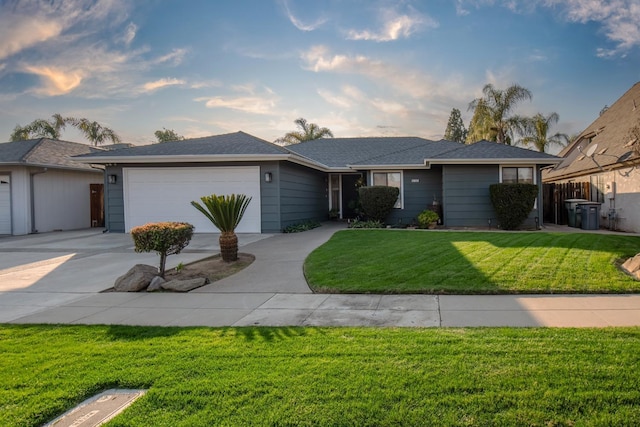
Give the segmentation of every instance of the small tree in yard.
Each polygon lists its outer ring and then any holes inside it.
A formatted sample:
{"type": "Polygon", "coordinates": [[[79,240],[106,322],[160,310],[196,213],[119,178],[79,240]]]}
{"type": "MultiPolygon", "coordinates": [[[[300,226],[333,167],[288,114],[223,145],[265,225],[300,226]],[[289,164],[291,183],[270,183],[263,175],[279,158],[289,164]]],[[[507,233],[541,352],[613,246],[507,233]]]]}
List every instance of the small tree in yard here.
{"type": "Polygon", "coordinates": [[[533,184],[501,184],[490,184],[490,197],[500,225],[502,229],[509,230],[513,230],[520,226],[528,216],[532,210],[538,193],[538,187],[533,184]]]}
{"type": "Polygon", "coordinates": [[[160,255],[159,276],[164,278],[166,261],[167,256],[179,253],[188,245],[193,234],[194,226],[188,223],[172,222],[161,222],[157,223],[150,223],[140,226],[132,228],[131,233],[135,246],[135,252],[148,252],[155,251],[160,255]]]}
{"type": "Polygon", "coordinates": [[[213,195],[200,197],[203,205],[193,200],[191,204],[208,218],[221,232],[219,239],[220,250],[223,261],[228,262],[232,262],[238,260],[238,241],[235,231],[243,216],[252,198],[242,194],[221,195],[211,194],[213,195]]]}
{"type": "Polygon", "coordinates": [[[391,212],[398,199],[399,193],[399,189],[395,187],[381,186],[370,186],[366,187],[360,187],[358,190],[361,207],[364,213],[369,220],[384,222],[386,218],[391,212]]]}

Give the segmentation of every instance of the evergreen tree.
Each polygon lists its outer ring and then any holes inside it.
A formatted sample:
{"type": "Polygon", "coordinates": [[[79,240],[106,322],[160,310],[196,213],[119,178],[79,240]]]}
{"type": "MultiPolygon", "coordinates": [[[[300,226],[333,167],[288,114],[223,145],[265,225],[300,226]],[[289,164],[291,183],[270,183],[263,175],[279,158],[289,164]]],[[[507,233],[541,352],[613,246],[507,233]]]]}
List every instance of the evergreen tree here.
{"type": "Polygon", "coordinates": [[[465,127],[461,116],[461,112],[457,108],[453,108],[450,115],[446,130],[445,129],[444,139],[451,141],[464,143],[467,135],[467,131],[465,127]]]}

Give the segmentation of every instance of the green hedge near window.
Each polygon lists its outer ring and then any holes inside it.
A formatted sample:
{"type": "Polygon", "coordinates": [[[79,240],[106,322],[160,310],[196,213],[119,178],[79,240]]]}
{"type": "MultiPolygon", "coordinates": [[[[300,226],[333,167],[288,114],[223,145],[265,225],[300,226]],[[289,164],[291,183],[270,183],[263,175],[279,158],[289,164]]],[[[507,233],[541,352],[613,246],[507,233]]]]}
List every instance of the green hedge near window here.
{"type": "Polygon", "coordinates": [[[535,200],[538,195],[538,187],[533,184],[506,184],[503,183],[490,185],[490,195],[493,206],[497,216],[500,227],[505,230],[515,230],[522,224],[534,207],[535,200]]]}

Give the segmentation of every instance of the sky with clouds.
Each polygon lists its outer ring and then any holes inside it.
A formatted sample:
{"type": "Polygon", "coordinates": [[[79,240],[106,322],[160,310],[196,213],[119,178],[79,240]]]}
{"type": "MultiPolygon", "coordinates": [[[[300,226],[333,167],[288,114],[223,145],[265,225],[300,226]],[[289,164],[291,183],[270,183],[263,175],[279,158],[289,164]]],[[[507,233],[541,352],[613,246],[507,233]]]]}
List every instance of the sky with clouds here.
{"type": "MultiPolygon", "coordinates": [[[[502,89],[516,82],[533,92],[533,101],[521,104],[517,112],[524,115],[557,112],[561,118],[554,131],[576,134],[592,122],[605,105],[609,105],[640,79],[640,0],[399,0],[248,0],[226,1],[194,0],[0,0],[0,139],[7,140],[14,127],[57,113],[96,120],[118,132],[126,143],[143,144],[154,142],[154,131],[167,127],[188,138],[241,131],[272,141],[296,127],[292,121],[299,117],[329,128],[339,137],[408,135],[440,140],[452,108],[459,108],[467,125],[472,113],[466,108],[488,82],[502,89]]],[[[63,139],[81,141],[81,137],[68,130],[63,139]]]]}

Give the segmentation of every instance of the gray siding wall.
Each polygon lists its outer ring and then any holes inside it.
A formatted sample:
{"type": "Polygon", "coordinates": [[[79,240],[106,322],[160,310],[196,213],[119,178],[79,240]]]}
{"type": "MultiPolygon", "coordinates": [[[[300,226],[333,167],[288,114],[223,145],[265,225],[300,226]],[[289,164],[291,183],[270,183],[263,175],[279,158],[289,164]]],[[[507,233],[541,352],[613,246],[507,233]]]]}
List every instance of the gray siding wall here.
{"type": "MultiPolygon", "coordinates": [[[[444,224],[448,227],[488,227],[497,228],[499,224],[490,199],[489,186],[499,182],[499,165],[445,165],[443,176],[444,200],[443,206],[445,219],[444,224]]],[[[520,228],[532,228],[536,226],[536,217],[541,219],[542,188],[539,167],[536,167],[535,173],[539,189],[537,204],[523,223],[520,228]]]]}
{"type": "Polygon", "coordinates": [[[322,172],[286,162],[281,162],[279,172],[281,225],[281,229],[290,225],[310,220],[323,221],[327,219],[328,209],[328,193],[327,174],[322,172]]]}
{"type": "Polygon", "coordinates": [[[497,224],[495,213],[490,200],[489,185],[499,182],[499,165],[444,165],[443,170],[443,196],[444,226],[449,227],[489,227],[489,219],[494,228],[497,224]]]}
{"type": "Polygon", "coordinates": [[[424,210],[433,206],[434,196],[437,201],[442,202],[442,167],[438,165],[434,165],[433,169],[415,170],[403,170],[403,185],[404,209],[393,209],[391,214],[387,219],[387,224],[408,224],[417,222],[417,216],[424,210]]]}
{"type": "Polygon", "coordinates": [[[105,179],[104,184],[105,210],[105,227],[110,232],[117,232],[122,233],[125,231],[124,216],[123,181],[122,166],[107,166],[104,175],[105,179]],[[116,184],[108,184],[108,175],[116,175],[116,184]]]}
{"type": "Polygon", "coordinates": [[[123,167],[189,167],[236,166],[251,166],[260,165],[261,200],[262,232],[268,233],[281,231],[279,220],[279,191],[278,186],[279,166],[278,162],[262,162],[258,163],[240,162],[227,162],[221,163],[175,164],[155,164],[151,166],[147,164],[135,164],[107,166],[105,176],[105,226],[111,232],[125,232],[124,213],[123,182],[123,167]],[[271,183],[264,182],[264,172],[272,172],[273,179],[271,183]],[[108,175],[117,175],[117,184],[108,184],[108,175]]]}

